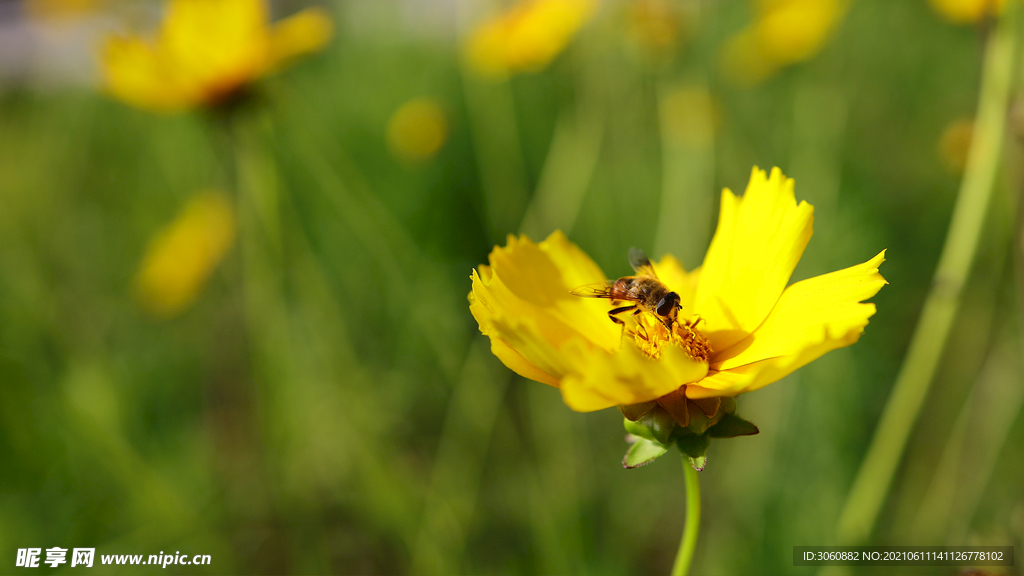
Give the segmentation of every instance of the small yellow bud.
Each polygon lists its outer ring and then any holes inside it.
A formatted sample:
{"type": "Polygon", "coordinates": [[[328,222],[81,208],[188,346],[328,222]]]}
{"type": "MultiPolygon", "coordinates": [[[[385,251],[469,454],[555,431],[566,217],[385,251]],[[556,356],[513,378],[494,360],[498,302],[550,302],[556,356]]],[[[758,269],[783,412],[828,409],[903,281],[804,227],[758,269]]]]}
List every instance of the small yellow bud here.
{"type": "Polygon", "coordinates": [[[441,149],[447,139],[448,133],[447,116],[439,104],[433,100],[426,98],[417,98],[405,103],[392,114],[387,127],[387,143],[393,154],[402,159],[412,161],[419,161],[431,158],[441,149]]]}
{"type": "Polygon", "coordinates": [[[944,129],[938,144],[938,153],[945,166],[955,174],[961,174],[965,168],[971,144],[973,129],[973,120],[968,118],[961,118],[951,123],[944,129]]]}

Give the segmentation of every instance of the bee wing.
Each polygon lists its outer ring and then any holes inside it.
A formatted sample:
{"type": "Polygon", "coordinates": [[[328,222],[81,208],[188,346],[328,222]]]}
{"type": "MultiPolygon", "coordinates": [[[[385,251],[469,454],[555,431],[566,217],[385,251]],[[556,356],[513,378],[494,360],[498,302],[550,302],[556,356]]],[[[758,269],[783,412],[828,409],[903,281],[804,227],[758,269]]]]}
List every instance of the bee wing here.
{"type": "Polygon", "coordinates": [[[614,285],[614,281],[604,281],[606,282],[595,283],[584,285],[571,290],[570,294],[583,297],[604,298],[612,298],[612,289],[614,285]]]}
{"type": "Polygon", "coordinates": [[[650,261],[644,252],[638,248],[634,247],[629,250],[629,260],[630,264],[638,276],[648,276],[656,278],[658,277],[650,261]]]}

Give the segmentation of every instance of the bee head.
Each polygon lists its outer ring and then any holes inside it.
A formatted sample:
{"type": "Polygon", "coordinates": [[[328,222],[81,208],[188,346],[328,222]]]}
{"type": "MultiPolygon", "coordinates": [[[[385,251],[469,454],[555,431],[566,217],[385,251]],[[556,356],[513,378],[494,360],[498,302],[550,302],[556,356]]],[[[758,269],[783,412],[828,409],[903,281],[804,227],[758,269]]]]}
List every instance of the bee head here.
{"type": "Polygon", "coordinates": [[[656,311],[658,315],[669,318],[674,318],[675,312],[680,306],[680,299],[677,293],[673,292],[670,292],[660,300],[657,306],[656,311]]]}

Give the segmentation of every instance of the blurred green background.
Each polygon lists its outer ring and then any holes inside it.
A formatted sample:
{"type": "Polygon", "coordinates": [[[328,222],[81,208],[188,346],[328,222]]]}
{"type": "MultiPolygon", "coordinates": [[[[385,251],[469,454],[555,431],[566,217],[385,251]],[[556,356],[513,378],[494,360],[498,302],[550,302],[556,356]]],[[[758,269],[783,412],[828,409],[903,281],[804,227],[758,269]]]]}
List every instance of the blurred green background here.
{"type": "MultiPolygon", "coordinates": [[[[495,6],[444,0],[349,0],[327,5],[337,28],[328,49],[258,83],[253,100],[235,113],[249,137],[229,142],[211,113],[156,115],[131,108],[98,92],[93,57],[103,32],[128,28],[125,5],[111,2],[50,18],[7,0],[0,7],[0,572],[75,572],[79,568],[14,569],[17,547],[96,547],[99,554],[211,553],[209,568],[167,567],[165,573],[424,574],[668,574],[684,522],[683,476],[675,455],[634,471],[619,465],[626,446],[619,411],[574,414],[552,388],[517,377],[492,356],[467,309],[470,273],[507,234],[525,232],[538,241],[559,226],[613,278],[626,274],[630,246],[698,266],[714,230],[721,188],[743,191],[752,166],[779,167],[796,181],[796,196],[815,205],[815,233],[793,280],[850,266],[888,248],[877,312],[858,344],[829,354],[774,385],[739,398],[739,413],[760,426],[759,436],[714,442],[702,480],[704,517],[692,574],[813,574],[817,568],[792,567],[792,546],[834,544],[838,518],[908,346],[946,236],[968,144],[946,127],[974,116],[989,22],[952,24],[923,0],[855,0],[835,17],[834,28],[808,57],[757,79],[729,70],[722,50],[767,4],[737,0],[606,0],[550,64],[503,80],[483,78],[464,65],[462,39],[495,6]],[[153,236],[173,221],[192,194],[214,187],[239,200],[239,237],[187,310],[156,318],[133,295],[132,282],[153,236]],[[387,138],[396,109],[420,97],[440,106],[443,143],[415,159],[387,138]],[[271,216],[252,208],[231,182],[247,180],[263,191],[271,216]],[[251,161],[235,169],[230,149],[244,146],[251,161]]],[[[1024,551],[1024,441],[1021,310],[1019,109],[1010,108],[1008,145],[974,266],[933,384],[871,538],[874,544],[1012,545],[1024,551]]],[[[100,567],[89,573],[154,573],[155,567],[100,567]]],[[[908,568],[899,574],[957,574],[956,568],[908,568]]],[[[290,14],[302,3],[281,1],[274,14],[290,14]]]]}

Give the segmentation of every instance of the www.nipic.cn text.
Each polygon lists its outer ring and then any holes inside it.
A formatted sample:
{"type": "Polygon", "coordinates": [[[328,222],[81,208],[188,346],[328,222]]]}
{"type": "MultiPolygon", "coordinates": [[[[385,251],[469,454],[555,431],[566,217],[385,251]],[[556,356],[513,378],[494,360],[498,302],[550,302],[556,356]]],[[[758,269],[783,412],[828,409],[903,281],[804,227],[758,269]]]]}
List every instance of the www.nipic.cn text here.
{"type": "MultiPolygon", "coordinates": [[[[42,564],[48,564],[52,569],[67,563],[72,567],[92,567],[96,557],[95,548],[72,548],[69,562],[67,548],[54,547],[45,549],[39,548],[18,548],[15,566],[26,568],[38,568],[42,564]]],[[[182,554],[177,551],[173,554],[166,554],[162,551],[158,554],[143,555],[119,554],[100,554],[99,559],[101,565],[157,565],[164,568],[171,565],[210,565],[212,561],[211,555],[194,554],[196,555],[182,554]]]]}

